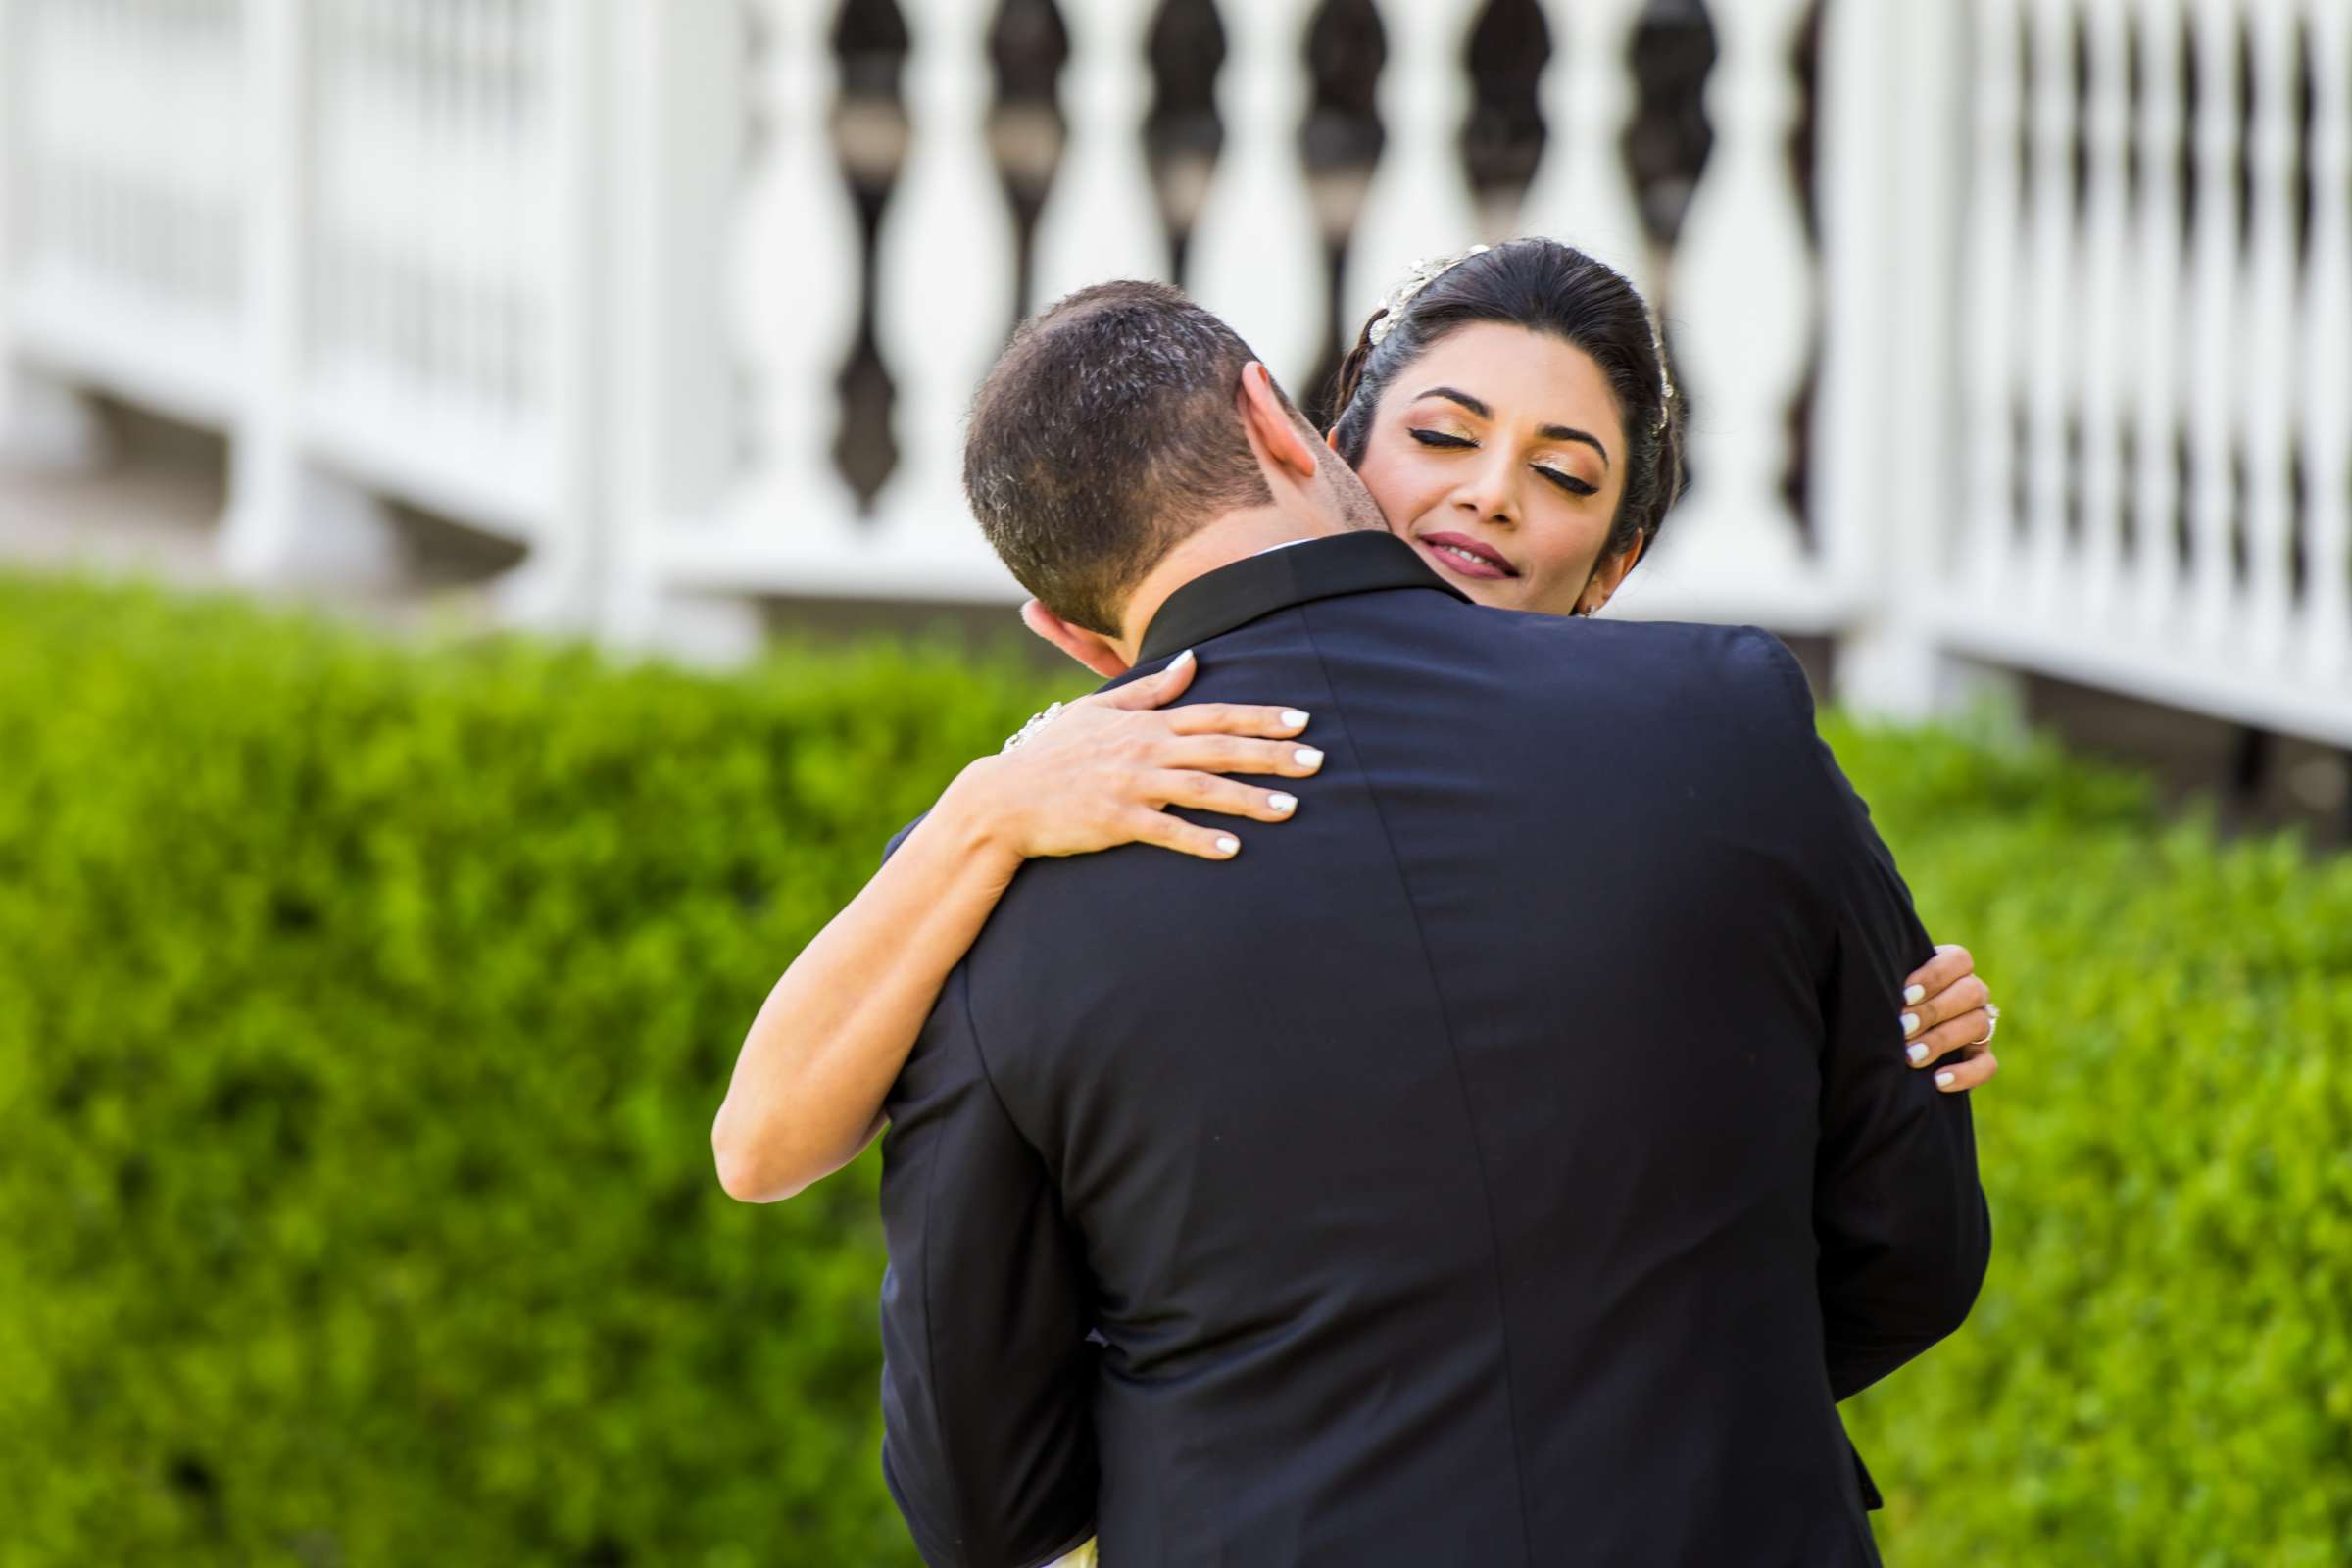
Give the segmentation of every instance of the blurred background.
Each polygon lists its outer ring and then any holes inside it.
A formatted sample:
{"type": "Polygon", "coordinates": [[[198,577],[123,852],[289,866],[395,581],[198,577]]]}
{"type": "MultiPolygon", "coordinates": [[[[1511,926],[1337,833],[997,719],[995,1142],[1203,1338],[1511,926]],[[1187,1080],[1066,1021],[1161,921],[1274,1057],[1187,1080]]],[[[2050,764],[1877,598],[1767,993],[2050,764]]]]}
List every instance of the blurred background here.
{"type": "Polygon", "coordinates": [[[2352,1550],[2352,7],[2328,0],[0,0],[0,1148],[1,1562],[907,1562],[878,1473],[871,1161],[776,1209],[726,1200],[704,1141],[737,1045],[769,981],[959,765],[1079,682],[1029,651],[955,482],[964,401],[1019,316],[1102,276],[1169,277],[1228,317],[1312,412],[1364,317],[1414,259],[1528,231],[1582,245],[1630,273],[1657,308],[1691,416],[1690,492],[1610,613],[1763,623],[1797,647],[1934,930],[1970,945],[2006,1009],[2003,1074],[1978,1107],[2001,1251],[1971,1328],[1848,1410],[1889,1502],[1880,1535],[1894,1562],[2344,1563],[2352,1550]]]}

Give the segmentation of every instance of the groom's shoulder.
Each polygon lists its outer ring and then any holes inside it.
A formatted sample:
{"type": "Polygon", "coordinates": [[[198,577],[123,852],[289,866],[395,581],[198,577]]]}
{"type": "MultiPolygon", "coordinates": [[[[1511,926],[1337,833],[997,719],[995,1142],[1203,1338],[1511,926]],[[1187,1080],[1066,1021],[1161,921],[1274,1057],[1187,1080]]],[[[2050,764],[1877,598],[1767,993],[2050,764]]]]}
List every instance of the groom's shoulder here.
{"type": "Polygon", "coordinates": [[[1795,655],[1775,634],[1755,625],[1558,616],[1525,612],[1487,611],[1478,619],[1498,638],[1518,641],[1526,648],[1525,667],[1581,682],[1602,679],[1632,692],[1726,697],[1812,719],[1814,701],[1809,680],[1795,655]]]}

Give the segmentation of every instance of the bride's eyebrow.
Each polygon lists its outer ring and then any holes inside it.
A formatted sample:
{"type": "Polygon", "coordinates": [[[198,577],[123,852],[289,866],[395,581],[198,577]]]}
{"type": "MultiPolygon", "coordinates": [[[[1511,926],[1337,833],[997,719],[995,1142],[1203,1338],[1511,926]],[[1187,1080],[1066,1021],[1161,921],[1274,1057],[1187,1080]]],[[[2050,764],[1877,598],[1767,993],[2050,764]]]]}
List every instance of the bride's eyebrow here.
{"type": "MultiPolygon", "coordinates": [[[[1415,395],[1414,401],[1437,398],[1453,402],[1481,418],[1492,419],[1492,409],[1480,399],[1451,386],[1434,386],[1415,395]]],[[[1546,424],[1539,428],[1538,435],[1546,440],[1580,442],[1591,446],[1599,456],[1605,467],[1611,463],[1606,446],[1597,437],[1584,430],[1557,424],[1546,424]]]]}
{"type": "Polygon", "coordinates": [[[1491,408],[1481,400],[1467,393],[1448,386],[1436,386],[1416,394],[1414,401],[1439,398],[1453,402],[1479,417],[1489,419],[1493,417],[1491,408]]]}
{"type": "Polygon", "coordinates": [[[1598,453],[1605,467],[1609,466],[1609,455],[1605,446],[1596,436],[1577,428],[1554,424],[1540,426],[1537,434],[1546,440],[1580,442],[1590,445],[1598,453]]]}

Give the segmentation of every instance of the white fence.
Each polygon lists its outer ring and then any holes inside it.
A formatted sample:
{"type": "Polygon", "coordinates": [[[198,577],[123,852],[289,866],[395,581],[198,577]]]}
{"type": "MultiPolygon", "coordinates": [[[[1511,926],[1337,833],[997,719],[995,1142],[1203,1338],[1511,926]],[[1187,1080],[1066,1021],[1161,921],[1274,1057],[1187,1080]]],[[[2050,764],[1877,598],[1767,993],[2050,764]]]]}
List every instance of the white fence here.
{"type": "MultiPolygon", "coordinates": [[[[530,550],[504,600],[519,618],[724,654],[756,637],[760,596],[1010,600],[1017,595],[970,525],[955,484],[960,409],[1009,322],[1021,254],[988,125],[993,0],[902,0],[904,136],[871,251],[843,165],[850,101],[832,37],[838,0],[0,0],[0,360],[20,427],[88,387],[228,432],[236,459],[221,549],[243,573],[386,569],[381,500],[412,500],[530,550]],[[867,496],[836,460],[841,372],[864,324],[895,391],[888,479],[867,496]]],[[[1387,138],[1340,267],[1340,314],[1356,320],[1409,258],[1506,230],[1556,234],[1624,266],[1660,301],[1694,407],[1693,488],[1618,609],[1836,634],[1841,684],[1861,702],[1913,710],[1936,700],[1956,661],[2044,671],[2345,745],[2352,742],[2352,13],[2340,0],[1715,0],[1704,106],[1713,143],[1671,246],[1646,231],[1619,144],[1638,108],[1628,62],[1644,0],[1543,0],[1553,51],[1540,90],[1548,140],[1516,211],[1474,195],[1456,145],[1473,87],[1461,61],[1482,5],[1381,2],[1389,52],[1378,94],[1387,138]],[[1787,149],[1810,107],[1819,238],[1811,239],[1787,149]],[[1792,409],[1810,388],[1804,517],[1785,498],[1792,409]],[[1811,99],[1790,63],[1818,20],[1811,99]]],[[[1302,387],[1330,309],[1320,188],[1298,154],[1313,0],[1222,0],[1221,148],[1188,240],[1185,283],[1302,387]]],[[[1070,54],[1058,87],[1065,140],[1028,253],[1033,300],[1104,275],[1166,275],[1171,255],[1140,130],[1152,93],[1144,0],[1056,0],[1070,54]]]]}

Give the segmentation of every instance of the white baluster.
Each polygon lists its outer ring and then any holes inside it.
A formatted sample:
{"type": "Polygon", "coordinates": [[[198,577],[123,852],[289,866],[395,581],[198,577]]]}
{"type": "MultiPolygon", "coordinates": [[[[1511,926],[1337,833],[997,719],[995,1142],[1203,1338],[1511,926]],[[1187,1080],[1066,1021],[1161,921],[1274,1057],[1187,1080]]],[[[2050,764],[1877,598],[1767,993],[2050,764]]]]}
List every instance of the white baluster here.
{"type": "Polygon", "coordinates": [[[548,381],[558,352],[550,337],[563,329],[541,284],[565,264],[560,252],[571,227],[562,204],[571,196],[558,178],[572,154],[564,142],[567,97],[578,85],[564,78],[557,45],[577,23],[566,14],[580,0],[521,0],[514,24],[514,46],[529,86],[519,105],[514,131],[514,185],[509,196],[516,205],[519,226],[517,242],[499,270],[515,326],[516,417],[537,424],[560,394],[548,381]]]}
{"type": "Polygon", "coordinates": [[[420,324],[422,388],[446,416],[464,417],[453,404],[464,401],[464,384],[457,368],[465,271],[462,184],[464,148],[460,136],[460,110],[468,76],[463,51],[459,8],[443,0],[430,0],[420,19],[420,65],[416,97],[421,169],[421,228],[412,236],[413,264],[420,274],[426,315],[420,324]]]}
{"type": "Polygon", "coordinates": [[[527,419],[532,393],[529,367],[532,345],[528,303],[517,290],[510,259],[528,252],[534,230],[532,208],[523,196],[537,185],[541,173],[534,153],[547,86],[533,50],[534,26],[527,0],[495,0],[498,44],[507,67],[493,186],[501,195],[501,220],[495,230],[495,256],[500,259],[485,276],[492,285],[496,375],[504,422],[513,429],[527,419]]]}
{"type": "Polygon", "coordinates": [[[303,236],[309,224],[308,189],[300,176],[305,141],[302,83],[311,15],[304,0],[250,0],[246,11],[245,71],[249,113],[257,117],[249,142],[245,188],[259,197],[248,204],[245,355],[249,367],[232,440],[227,515],[220,536],[223,564],[233,576],[247,581],[316,577],[349,580],[389,580],[401,566],[397,539],[377,500],[304,462],[300,431],[303,236]]]}
{"type": "MultiPolygon", "coordinates": [[[[703,523],[721,520],[713,491],[731,477],[741,432],[730,383],[742,336],[720,302],[733,257],[723,241],[747,212],[747,189],[765,197],[769,169],[751,186],[737,166],[751,97],[781,73],[772,51],[756,81],[745,69],[741,16],[732,9],[698,9],[681,19],[664,0],[620,0],[613,8],[614,75],[604,232],[609,236],[608,435],[605,490],[612,548],[602,579],[601,631],[612,643],[707,662],[734,662],[756,652],[765,636],[760,606],[748,600],[670,593],[665,553],[680,512],[692,506],[703,523]]],[[[792,278],[744,268],[747,302],[764,309],[772,328],[792,330],[791,302],[769,299],[792,278]]],[[[851,266],[856,234],[844,232],[824,261],[836,269],[851,266]]],[[[772,373],[805,372],[790,342],[772,373]]],[[[808,97],[820,131],[823,97],[812,70],[808,97]]],[[[822,448],[802,430],[790,455],[822,448]]],[[[823,492],[810,488],[794,505],[823,504],[823,492]]]]}
{"type": "MultiPolygon", "coordinates": [[[[0,0],[0,81],[29,81],[31,104],[22,120],[0,135],[0,300],[13,300],[20,281],[38,265],[41,251],[56,265],[60,246],[58,197],[63,194],[58,148],[48,132],[57,122],[59,89],[53,78],[64,74],[61,59],[67,32],[37,0],[0,0]],[[37,199],[39,227],[32,223],[37,199]]],[[[87,470],[103,465],[108,456],[105,428],[88,400],[69,385],[17,363],[13,341],[16,311],[0,308],[0,463],[58,471],[87,470]]]]}
{"type": "Polygon", "coordinates": [[[2133,622],[2142,637],[2171,637],[2180,609],[2181,575],[2175,539],[2180,488],[2175,450],[2181,420],[2180,335],[2183,242],[2176,171],[2181,144],[2183,108],[2180,94],[2181,15],[2180,0],[2134,0],[2143,79],[2136,133],[2139,166],[2138,214],[2133,242],[2134,461],[2132,485],[2133,622]]]}
{"type": "Polygon", "coordinates": [[[1555,239],[1609,263],[1647,294],[1653,281],[1648,242],[1622,151],[1622,136],[1633,108],[1628,51],[1644,0],[1546,0],[1545,15],[1553,36],[1553,52],[1543,78],[1542,99],[1547,129],[1545,148],[1522,207],[1522,231],[1555,239]]]}
{"type": "Polygon", "coordinates": [[[2013,419],[2018,356],[2026,335],[2019,323],[2019,248],[2016,237],[2018,140],[2020,129],[2019,20],[2015,0],[1978,0],[1974,63],[1975,135],[1968,232],[1973,236],[1971,262],[1964,274],[1962,319],[1976,328],[1965,334],[1965,445],[1971,453],[1961,571],[1976,595],[1988,598],[2009,588],[2017,453],[2013,419]]]}
{"type": "Polygon", "coordinates": [[[2082,350],[2072,365],[2082,429],[2080,590],[2083,624],[2105,629],[2118,597],[2123,518],[2123,402],[2134,372],[2132,344],[2124,331],[2131,305],[2126,250],[2130,235],[2125,161],[2130,135],[2124,0],[2092,0],[2087,9],[2088,95],[2083,129],[2087,155],[2082,311],[2082,350]]]}
{"type": "Polygon", "coordinates": [[[987,554],[959,488],[963,411],[1005,338],[1013,311],[1015,229],[983,131],[989,74],[984,68],[988,8],[981,0],[899,0],[911,39],[902,77],[912,131],[906,161],[882,227],[877,272],[878,337],[884,362],[900,390],[895,418],[899,462],[877,504],[892,548],[917,548],[960,560],[986,560],[987,554]]]}
{"type": "Polygon", "coordinates": [[[1829,589],[1850,609],[1834,663],[1838,700],[1859,711],[1916,720],[1932,712],[1955,669],[1938,645],[1956,612],[1946,559],[1962,510],[1955,482],[1964,466],[1951,426],[1958,343],[1947,326],[1961,272],[1966,84],[1953,65],[1964,57],[1966,18],[1949,6],[1836,6],[1823,13],[1819,51],[1817,145],[1824,321],[1822,374],[1812,414],[1812,507],[1829,589]]]}
{"type": "Polygon", "coordinates": [[[1781,490],[1787,459],[1786,415],[1804,372],[1815,300],[1811,271],[1786,154],[1795,96],[1788,61],[1803,0],[1754,0],[1715,12],[1719,53],[1704,98],[1717,136],[1678,242],[1672,293],[1679,366],[1700,416],[1690,436],[1695,481],[1668,538],[1669,575],[1730,580],[1772,592],[1771,584],[1793,582],[1801,561],[1796,521],[1781,490]]]}
{"type": "Polygon", "coordinates": [[[2297,407],[2304,467],[2305,534],[2308,566],[2301,669],[2316,690],[2343,697],[2352,687],[2352,11],[2335,0],[2306,0],[2305,15],[2314,88],[2310,176],[2316,193],[2304,282],[2297,407]]]}
{"type": "Polygon", "coordinates": [[[1341,327],[1347,339],[1417,259],[1458,252],[1472,243],[1504,237],[1484,232],[1460,153],[1460,136],[1471,108],[1471,85],[1465,63],[1469,30],[1477,20],[1475,4],[1439,7],[1422,0],[1392,0],[1383,11],[1390,49],[1377,93],[1387,139],[1348,251],[1341,288],[1341,327]]]}
{"type": "Polygon", "coordinates": [[[2071,187],[2075,147],[2075,16],[2070,0],[2030,0],[2029,19],[2033,35],[2025,321],[2031,334],[2022,354],[2026,396],[2026,549],[2005,591],[2046,623],[2064,612],[2058,596],[2067,584],[2070,395],[2082,307],[2071,187]]]}
{"type": "Polygon", "coordinates": [[[496,282],[496,253],[485,250],[485,239],[499,194],[486,182],[494,165],[493,74],[498,68],[489,9],[478,4],[457,6],[447,21],[455,79],[449,109],[453,165],[442,172],[451,229],[443,254],[450,292],[444,306],[449,374],[479,420],[496,409],[485,338],[496,282]]]}
{"type": "MultiPolygon", "coordinates": [[[[528,290],[534,303],[536,365],[530,413],[544,442],[544,462],[530,466],[531,555],[495,586],[498,611],[514,623],[545,629],[584,630],[601,607],[607,536],[602,499],[604,332],[596,261],[607,240],[598,223],[602,172],[598,139],[610,110],[605,84],[606,0],[568,0],[533,7],[531,48],[543,89],[533,126],[539,157],[541,213],[529,248],[506,260],[507,286],[528,290]]],[[[429,298],[446,298],[446,288],[433,286],[429,298]]]]}
{"type": "Polygon", "coordinates": [[[1222,7],[1229,45],[1218,100],[1225,140],[1192,242],[1188,284],[1194,296],[1233,325],[1296,397],[1310,396],[1303,383],[1320,344],[1326,302],[1321,241],[1312,222],[1313,204],[1297,139],[1309,97],[1303,46],[1311,0],[1226,0],[1222,7]]]}
{"type": "Polygon", "coordinates": [[[351,78],[351,95],[332,109],[339,133],[341,169],[324,189],[333,205],[336,229],[352,260],[351,353],[355,370],[364,366],[373,381],[388,363],[393,349],[393,280],[377,234],[378,215],[398,206],[395,191],[399,176],[389,158],[394,109],[390,67],[384,52],[391,25],[388,0],[348,0],[339,41],[351,78]]]}
{"type": "Polygon", "coordinates": [[[1035,309],[1081,287],[1113,278],[1166,279],[1170,274],[1168,242],[1153,196],[1141,130],[1151,89],[1145,51],[1152,7],[1129,0],[1059,0],[1072,51],[1062,80],[1069,134],[1063,158],[1037,227],[1034,242],[1035,309]]]}
{"type": "Polygon", "coordinates": [[[2187,634],[2197,648],[2216,652],[2228,630],[2236,590],[2231,536],[2236,502],[2234,469],[2242,349],[2239,339],[2238,258],[2240,212],[2236,178],[2239,148],[2238,7],[2230,0],[2196,0],[2194,47],[2199,95],[2193,132],[2197,190],[2191,261],[2188,451],[2191,547],[2187,634]]]}
{"type": "MultiPolygon", "coordinates": [[[[2297,20],[2289,5],[2270,4],[2250,9],[2253,109],[2250,141],[2252,223],[2243,280],[2243,318],[2239,336],[2245,478],[2242,523],[2248,558],[2246,592],[2239,619],[2244,649],[2254,669],[2278,669],[2291,639],[2290,553],[2293,547],[2294,506],[2292,495],[2296,344],[2300,329],[2296,298],[2297,20]]],[[[2332,197],[2345,201],[2348,192],[2339,184],[2332,197]]]]}
{"type": "Polygon", "coordinates": [[[762,0],[766,46],[758,112],[765,127],[761,161],[751,172],[741,201],[730,290],[741,350],[750,367],[757,467],[737,493],[730,510],[749,528],[770,530],[843,525],[855,502],[829,457],[841,410],[832,384],[856,324],[858,262],[863,241],[828,130],[838,73],[828,46],[831,9],[796,0],[762,0]]]}

